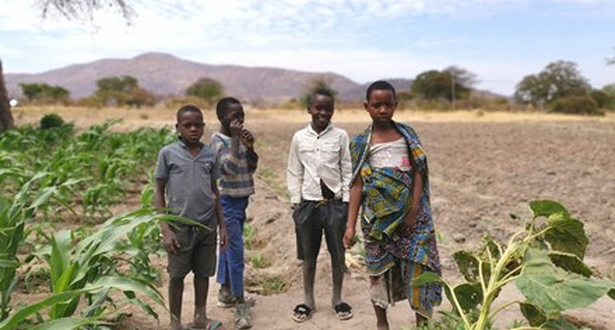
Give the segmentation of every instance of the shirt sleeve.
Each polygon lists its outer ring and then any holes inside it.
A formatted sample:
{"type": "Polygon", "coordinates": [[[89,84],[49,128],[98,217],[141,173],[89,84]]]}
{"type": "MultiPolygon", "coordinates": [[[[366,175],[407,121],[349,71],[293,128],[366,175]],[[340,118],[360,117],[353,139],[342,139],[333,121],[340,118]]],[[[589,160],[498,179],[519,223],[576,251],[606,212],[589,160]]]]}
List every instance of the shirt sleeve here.
{"type": "Polygon", "coordinates": [[[214,135],[212,138],[212,144],[218,155],[218,159],[220,172],[221,175],[237,175],[240,165],[240,159],[231,154],[230,147],[225,144],[221,137],[214,135]]]}
{"type": "Polygon", "coordinates": [[[219,158],[218,154],[214,153],[214,157],[213,166],[211,173],[211,177],[214,182],[217,182],[220,178],[221,177],[220,172],[220,167],[219,158]]]}
{"type": "Polygon", "coordinates": [[[154,175],[156,179],[167,180],[168,180],[169,174],[169,166],[167,160],[167,155],[166,148],[162,148],[164,149],[161,149],[158,155],[156,168],[155,171],[154,175]]]}
{"type": "Polygon", "coordinates": [[[352,166],[351,155],[349,145],[349,139],[348,135],[345,131],[341,136],[341,161],[340,161],[342,181],[342,202],[349,202],[350,195],[349,191],[352,174],[352,166]]]}
{"type": "Polygon", "coordinates": [[[298,134],[295,134],[292,140],[289,155],[287,170],[287,188],[289,192],[291,203],[295,204],[301,202],[301,189],[302,185],[304,168],[300,160],[298,134]]]}

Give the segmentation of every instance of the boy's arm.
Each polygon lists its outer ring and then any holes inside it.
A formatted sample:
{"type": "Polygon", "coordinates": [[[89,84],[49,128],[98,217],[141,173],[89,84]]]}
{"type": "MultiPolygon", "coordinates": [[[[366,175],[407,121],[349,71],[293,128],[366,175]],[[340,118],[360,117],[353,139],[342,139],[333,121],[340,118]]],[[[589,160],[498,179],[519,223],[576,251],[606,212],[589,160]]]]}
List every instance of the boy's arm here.
{"type": "Polygon", "coordinates": [[[211,140],[213,141],[213,145],[218,154],[220,165],[220,170],[221,174],[226,175],[233,175],[237,174],[239,167],[240,162],[239,159],[239,147],[240,139],[233,137],[230,147],[227,147],[221,137],[215,137],[211,140]]]}
{"type": "Polygon", "coordinates": [[[350,188],[350,198],[348,210],[347,226],[346,231],[343,237],[343,243],[345,248],[351,248],[354,244],[354,238],[356,230],[356,224],[362,199],[362,191],[363,185],[362,178],[358,175],[350,188]]]}
{"type": "Polygon", "coordinates": [[[406,230],[411,231],[416,222],[421,200],[424,185],[423,178],[419,170],[414,170],[414,176],[412,196],[411,205],[409,210],[404,221],[404,223],[406,230]]]}
{"type": "MultiPolygon", "coordinates": [[[[164,245],[166,249],[170,254],[174,254],[177,252],[177,248],[179,248],[179,242],[177,239],[175,233],[171,229],[167,222],[160,222],[160,226],[164,245]]],[[[155,187],[153,200],[154,206],[159,214],[164,214],[164,208],[166,207],[165,194],[167,180],[161,179],[156,179],[156,183],[155,187]]]]}
{"type": "Polygon", "coordinates": [[[296,134],[292,139],[287,168],[287,188],[290,196],[290,200],[292,204],[297,204],[301,202],[301,189],[303,182],[303,174],[304,170],[303,165],[300,160],[299,149],[299,144],[298,139],[296,134]]]}
{"type": "Polygon", "coordinates": [[[256,171],[258,164],[259,157],[252,145],[251,149],[247,147],[246,159],[247,157],[247,164],[249,172],[253,174],[256,171]]]}
{"type": "Polygon", "coordinates": [[[348,136],[345,131],[341,139],[341,157],[340,166],[342,178],[342,202],[349,202],[350,198],[350,182],[352,175],[352,165],[350,149],[349,144],[349,140],[348,136]]]}
{"type": "Polygon", "coordinates": [[[247,152],[246,153],[246,157],[248,169],[251,174],[255,172],[257,168],[259,157],[257,153],[255,152],[254,148],[255,138],[253,134],[247,129],[243,129],[242,136],[242,141],[246,147],[247,152]]]}
{"type": "Polygon", "coordinates": [[[227,247],[227,232],[222,208],[220,200],[220,195],[215,180],[211,180],[211,189],[216,197],[215,208],[215,212],[219,229],[220,245],[220,249],[223,250],[227,247]]]}

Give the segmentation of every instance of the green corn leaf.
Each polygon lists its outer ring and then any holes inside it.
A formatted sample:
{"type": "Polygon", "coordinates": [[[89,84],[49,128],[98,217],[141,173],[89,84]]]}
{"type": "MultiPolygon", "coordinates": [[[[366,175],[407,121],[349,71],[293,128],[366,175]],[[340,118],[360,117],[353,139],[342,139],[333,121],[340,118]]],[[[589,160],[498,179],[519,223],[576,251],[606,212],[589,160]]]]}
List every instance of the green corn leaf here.
{"type": "Polygon", "coordinates": [[[66,301],[83,294],[91,290],[99,289],[100,288],[91,287],[87,289],[65,292],[57,294],[53,294],[42,300],[25,307],[18,310],[0,323],[0,330],[9,330],[16,329],[19,324],[27,318],[39,312],[44,309],[66,301]]]}
{"type": "Polygon", "coordinates": [[[96,286],[108,287],[119,290],[125,292],[136,292],[145,296],[155,302],[164,307],[165,303],[160,292],[156,290],[153,286],[145,284],[132,278],[115,276],[106,276],[98,279],[94,284],[96,286]]]}
{"type": "Polygon", "coordinates": [[[534,304],[548,315],[554,315],[565,310],[586,307],[593,303],[606,294],[612,288],[612,284],[600,281],[588,279],[579,275],[567,272],[555,266],[550,260],[546,252],[530,248],[526,254],[526,265],[521,274],[515,281],[516,285],[529,302],[534,304]]]}
{"type": "Polygon", "coordinates": [[[48,187],[39,191],[38,195],[34,201],[30,206],[31,209],[35,209],[45,204],[50,200],[53,195],[57,193],[57,188],[55,187],[48,187]]]}
{"type": "Polygon", "coordinates": [[[71,232],[68,230],[62,230],[54,235],[50,240],[51,249],[48,262],[49,262],[50,276],[51,276],[52,286],[59,281],[60,277],[64,274],[70,263],[71,245],[71,232]]]}
{"type": "Polygon", "coordinates": [[[79,329],[85,326],[90,325],[101,325],[105,323],[100,320],[99,317],[84,318],[76,317],[65,317],[67,318],[62,318],[45,322],[44,324],[41,324],[32,328],[32,330],[66,330],[79,329]]]}

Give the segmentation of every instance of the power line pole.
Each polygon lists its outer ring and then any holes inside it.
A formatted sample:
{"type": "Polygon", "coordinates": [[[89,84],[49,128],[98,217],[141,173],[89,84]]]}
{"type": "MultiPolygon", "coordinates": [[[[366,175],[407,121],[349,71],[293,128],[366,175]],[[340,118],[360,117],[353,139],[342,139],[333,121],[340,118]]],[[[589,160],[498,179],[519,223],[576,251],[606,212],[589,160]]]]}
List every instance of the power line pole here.
{"type": "Polygon", "coordinates": [[[453,73],[451,71],[451,90],[452,94],[451,96],[452,110],[454,110],[456,109],[455,100],[455,77],[453,73]]]}

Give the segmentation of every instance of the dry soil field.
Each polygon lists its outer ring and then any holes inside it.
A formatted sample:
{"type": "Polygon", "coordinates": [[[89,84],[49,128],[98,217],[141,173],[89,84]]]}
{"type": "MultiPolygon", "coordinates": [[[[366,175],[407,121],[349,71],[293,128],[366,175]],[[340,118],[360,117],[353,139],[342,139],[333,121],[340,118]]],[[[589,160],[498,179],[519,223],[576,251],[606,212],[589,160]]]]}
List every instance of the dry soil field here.
{"type": "MultiPolygon", "coordinates": [[[[504,239],[521,227],[508,214],[527,215],[527,202],[536,199],[554,199],[565,205],[576,218],[583,220],[590,239],[587,261],[599,276],[615,279],[615,146],[615,118],[613,114],[600,118],[586,118],[537,114],[493,113],[483,112],[423,113],[400,111],[396,116],[397,120],[413,125],[420,135],[428,156],[431,174],[432,201],[437,229],[441,235],[440,252],[445,274],[449,279],[457,275],[451,256],[457,249],[472,249],[485,233],[504,239]]],[[[252,110],[247,112],[246,125],[257,137],[257,146],[261,159],[257,177],[257,193],[253,196],[249,210],[250,224],[256,231],[252,249],[247,252],[248,258],[258,252],[271,264],[267,268],[257,269],[248,264],[247,280],[251,290],[262,291],[259,279],[277,279],[280,286],[284,285],[284,293],[268,296],[257,295],[257,304],[253,310],[255,329],[375,329],[375,318],[367,298],[367,283],[360,267],[351,267],[345,283],[344,297],[355,309],[355,318],[344,323],[338,322],[330,306],[330,268],[326,251],[322,247],[316,285],[317,295],[317,312],[309,322],[299,325],[289,319],[293,306],[301,302],[302,290],[299,264],[295,259],[294,233],[284,183],[287,153],[292,133],[307,124],[309,117],[304,111],[268,111],[252,110]]],[[[110,117],[125,119],[118,129],[174,124],[174,111],[159,109],[121,110],[91,110],[86,114],[83,109],[24,109],[14,112],[18,123],[35,122],[46,112],[57,112],[80,128],[110,117]]],[[[568,313],[584,321],[594,329],[615,329],[615,302],[604,299],[592,307],[568,313]]],[[[334,124],[347,130],[351,137],[365,128],[370,118],[364,111],[342,110],[334,115],[334,124]]],[[[161,325],[136,311],[121,329],[165,329],[168,315],[163,312],[161,325]]],[[[392,329],[407,329],[415,321],[406,304],[399,304],[391,309],[392,329]]],[[[228,329],[233,329],[231,311],[217,309],[214,304],[217,287],[212,282],[210,316],[222,320],[228,329]]],[[[500,329],[507,329],[513,320],[521,317],[512,309],[497,321],[500,329]]],[[[208,110],[205,114],[207,125],[205,139],[218,127],[214,113],[208,110]]],[[[185,298],[184,320],[188,320],[192,310],[191,289],[185,298]]],[[[503,292],[504,298],[515,297],[514,289],[503,292]]]]}

